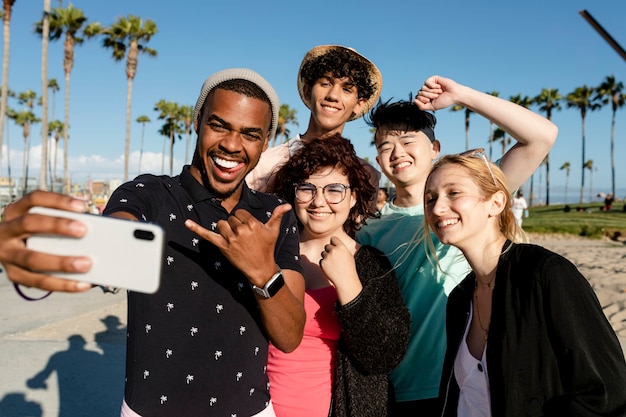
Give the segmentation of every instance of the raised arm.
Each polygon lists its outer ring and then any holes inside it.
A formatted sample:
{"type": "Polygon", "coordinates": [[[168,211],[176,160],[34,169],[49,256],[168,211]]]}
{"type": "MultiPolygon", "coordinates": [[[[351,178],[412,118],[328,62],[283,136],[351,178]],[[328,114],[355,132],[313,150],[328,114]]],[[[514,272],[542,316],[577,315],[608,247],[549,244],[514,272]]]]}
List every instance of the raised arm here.
{"type": "Polygon", "coordinates": [[[453,80],[435,75],[427,79],[419,91],[414,103],[422,110],[439,110],[455,104],[461,105],[486,118],[507,132],[517,142],[503,157],[500,165],[507,178],[511,189],[516,189],[525,182],[542,162],[552,147],[556,139],[558,131],[556,125],[542,116],[512,102],[473,89],[457,83],[453,80]]]}

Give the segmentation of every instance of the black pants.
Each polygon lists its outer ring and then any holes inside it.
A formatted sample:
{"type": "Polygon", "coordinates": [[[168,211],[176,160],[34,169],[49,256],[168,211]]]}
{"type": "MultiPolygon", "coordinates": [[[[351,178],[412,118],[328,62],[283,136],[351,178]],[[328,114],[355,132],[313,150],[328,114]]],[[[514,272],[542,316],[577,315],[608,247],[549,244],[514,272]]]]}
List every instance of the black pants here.
{"type": "Polygon", "coordinates": [[[391,402],[389,409],[389,417],[441,417],[441,412],[440,401],[435,398],[433,399],[428,399],[412,401],[398,402],[391,402]]]}

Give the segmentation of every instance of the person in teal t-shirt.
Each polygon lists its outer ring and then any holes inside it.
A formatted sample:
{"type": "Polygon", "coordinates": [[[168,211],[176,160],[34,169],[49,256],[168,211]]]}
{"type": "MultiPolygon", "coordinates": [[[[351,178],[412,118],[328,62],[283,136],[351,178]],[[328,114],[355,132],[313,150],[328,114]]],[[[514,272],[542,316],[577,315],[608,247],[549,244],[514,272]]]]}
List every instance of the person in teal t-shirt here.
{"type": "Polygon", "coordinates": [[[445,312],[448,293],[469,273],[469,266],[458,249],[442,244],[433,236],[439,266],[427,257],[423,244],[424,222],[423,193],[426,179],[441,150],[434,133],[436,119],[431,112],[457,104],[485,117],[505,131],[518,142],[501,157],[500,165],[513,189],[517,188],[530,177],[546,156],[556,140],[557,128],[552,122],[525,108],[503,99],[461,85],[450,79],[434,76],[425,81],[414,101],[380,102],[369,114],[366,120],[375,130],[376,159],[383,173],[396,187],[396,198],[382,208],[380,218],[371,220],[357,233],[357,240],[362,244],[369,244],[384,252],[393,264],[404,300],[411,313],[412,326],[408,349],[403,360],[390,375],[395,398],[390,406],[391,416],[439,416],[440,405],[437,399],[446,344],[445,327],[445,312]]]}

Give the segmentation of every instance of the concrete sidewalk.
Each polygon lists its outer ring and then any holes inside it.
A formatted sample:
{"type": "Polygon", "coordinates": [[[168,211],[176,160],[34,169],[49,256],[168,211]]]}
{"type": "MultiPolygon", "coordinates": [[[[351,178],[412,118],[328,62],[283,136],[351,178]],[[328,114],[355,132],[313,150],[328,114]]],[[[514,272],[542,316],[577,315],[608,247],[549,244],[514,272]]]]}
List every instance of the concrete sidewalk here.
{"type": "MultiPolygon", "coordinates": [[[[0,276],[0,303],[3,307],[0,322],[0,417],[98,417],[119,416],[120,408],[123,395],[126,329],[126,295],[123,291],[117,294],[103,294],[101,290],[96,288],[84,294],[71,294],[55,293],[42,301],[28,302],[19,297],[5,277],[0,276]]],[[[35,295],[35,290],[29,290],[29,294],[35,295]]]]}

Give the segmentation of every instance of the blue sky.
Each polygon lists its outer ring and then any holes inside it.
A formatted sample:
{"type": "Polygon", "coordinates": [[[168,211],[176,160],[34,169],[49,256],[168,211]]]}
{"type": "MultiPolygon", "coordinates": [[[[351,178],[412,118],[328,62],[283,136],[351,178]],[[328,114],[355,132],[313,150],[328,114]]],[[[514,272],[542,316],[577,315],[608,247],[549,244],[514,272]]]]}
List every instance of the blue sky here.
{"type": "MultiPolygon", "coordinates": [[[[309,113],[298,97],[295,76],[302,57],[313,45],[334,43],[353,47],[376,63],[383,75],[382,99],[407,98],[410,91],[415,93],[426,78],[436,73],[485,92],[497,91],[504,98],[519,94],[535,97],[544,88],[557,88],[563,97],[581,85],[598,86],[609,74],[626,83],[626,63],[577,12],[586,8],[622,46],[626,47],[626,3],[622,0],[583,1],[572,0],[509,2],[480,0],[418,1],[323,1],[311,2],[233,0],[226,2],[180,0],[176,2],[160,0],[75,0],[74,6],[82,9],[89,20],[109,25],[119,17],[133,14],[156,21],[159,31],[148,44],[159,52],[157,57],[140,56],[137,75],[133,84],[131,161],[130,176],[137,174],[142,126],[134,121],[139,115],[148,115],[153,121],[146,126],[142,170],[160,174],[163,139],[157,132],[162,125],[152,107],[160,98],[188,105],[194,104],[202,82],[213,72],[229,67],[249,67],[259,72],[273,84],[282,102],[296,109],[300,127],[290,126],[292,133],[305,131],[309,113]]],[[[125,63],[115,62],[97,39],[77,47],[71,77],[69,166],[74,181],[121,178],[123,174],[126,92],[125,63]]],[[[41,18],[42,1],[17,0],[12,10],[9,87],[17,93],[31,88],[40,94],[41,40],[33,31],[33,23],[41,18]]],[[[572,167],[569,182],[568,201],[578,201],[581,180],[582,148],[580,114],[564,104],[551,118],[560,127],[559,137],[551,153],[551,195],[562,194],[566,174],[558,169],[566,160],[572,167]]],[[[594,161],[592,193],[610,191],[610,106],[587,115],[587,158],[594,161]]],[[[441,140],[444,154],[465,150],[464,112],[437,111],[437,137],[441,140]]],[[[626,110],[618,111],[615,138],[616,179],[619,199],[626,195],[626,110]]],[[[57,79],[62,89],[57,93],[54,118],[63,119],[64,82],[61,41],[50,44],[48,77],[57,79]]],[[[343,135],[351,139],[360,155],[374,160],[375,153],[368,127],[360,120],[348,123],[343,135]]],[[[470,128],[470,147],[488,147],[489,123],[473,113],[470,128]]],[[[11,164],[14,175],[22,172],[22,131],[10,123],[11,164]]],[[[40,155],[41,136],[39,125],[32,132],[31,174],[35,172],[40,155]]],[[[185,154],[184,140],[175,143],[175,173],[181,168],[185,154]]],[[[546,173],[536,172],[535,193],[544,181],[546,173]]],[[[589,176],[586,172],[585,199],[589,197],[589,176]]],[[[494,145],[494,157],[500,155],[500,145],[494,145]]],[[[6,160],[3,155],[2,175],[6,175],[6,160]]],[[[58,0],[52,0],[52,7],[58,7],[58,0]]]]}

